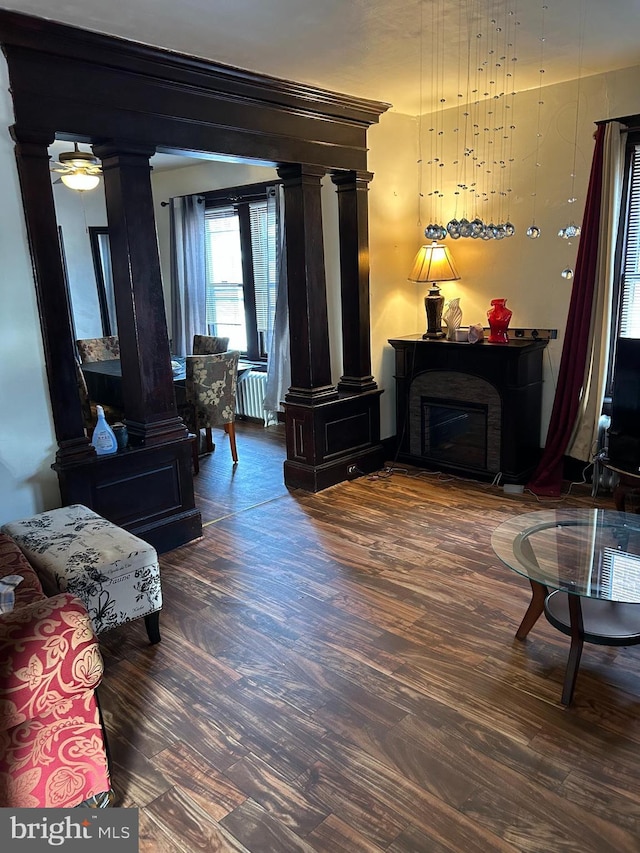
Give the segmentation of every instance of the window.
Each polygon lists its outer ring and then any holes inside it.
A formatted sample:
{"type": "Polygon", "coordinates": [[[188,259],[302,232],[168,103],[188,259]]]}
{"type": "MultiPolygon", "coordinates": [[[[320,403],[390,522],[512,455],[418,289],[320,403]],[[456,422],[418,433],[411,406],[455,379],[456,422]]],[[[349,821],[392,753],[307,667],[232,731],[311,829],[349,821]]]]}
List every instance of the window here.
{"type": "Polygon", "coordinates": [[[640,338],[640,144],[635,144],[631,151],[628,190],[628,201],[626,221],[626,236],[621,267],[622,277],[620,287],[618,325],[618,336],[626,338],[640,338]]]}
{"type": "Polygon", "coordinates": [[[229,348],[237,349],[252,359],[266,359],[270,331],[273,326],[277,285],[276,204],[268,202],[267,193],[272,190],[262,184],[205,195],[206,258],[207,293],[206,312],[208,334],[229,337],[229,348]]]}
{"type": "MultiPolygon", "coordinates": [[[[618,340],[632,338],[640,340],[640,131],[630,131],[627,139],[621,216],[616,251],[616,274],[614,278],[611,333],[611,344],[609,352],[605,390],[604,414],[609,414],[618,357],[618,340]]],[[[639,117],[630,117],[629,127],[638,127],[639,117]]]]}

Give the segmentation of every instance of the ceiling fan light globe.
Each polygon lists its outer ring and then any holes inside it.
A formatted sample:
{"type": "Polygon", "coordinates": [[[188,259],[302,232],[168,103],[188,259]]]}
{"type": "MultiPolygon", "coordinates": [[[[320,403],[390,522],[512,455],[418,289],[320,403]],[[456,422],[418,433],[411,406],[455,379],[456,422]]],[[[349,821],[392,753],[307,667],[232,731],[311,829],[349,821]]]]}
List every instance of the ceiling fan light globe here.
{"type": "Polygon", "coordinates": [[[86,172],[78,171],[67,174],[63,174],[61,177],[62,182],[68,187],[77,191],[87,191],[96,188],[99,183],[99,176],[85,173],[86,172]]]}

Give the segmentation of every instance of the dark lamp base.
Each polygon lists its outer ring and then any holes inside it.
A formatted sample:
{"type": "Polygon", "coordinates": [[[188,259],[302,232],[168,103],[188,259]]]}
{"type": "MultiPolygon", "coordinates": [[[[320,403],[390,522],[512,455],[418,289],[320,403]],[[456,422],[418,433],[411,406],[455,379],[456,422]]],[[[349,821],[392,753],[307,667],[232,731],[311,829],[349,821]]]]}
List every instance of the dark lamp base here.
{"type": "Polygon", "coordinates": [[[423,334],[422,339],[435,339],[445,337],[444,331],[436,331],[432,332],[428,331],[423,334]]]}

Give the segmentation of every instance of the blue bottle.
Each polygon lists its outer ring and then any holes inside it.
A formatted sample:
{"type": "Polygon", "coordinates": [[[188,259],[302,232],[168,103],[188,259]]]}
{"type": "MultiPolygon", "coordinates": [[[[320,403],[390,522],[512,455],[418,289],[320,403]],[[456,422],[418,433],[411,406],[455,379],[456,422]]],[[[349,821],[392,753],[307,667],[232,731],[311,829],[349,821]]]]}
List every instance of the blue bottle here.
{"type": "Polygon", "coordinates": [[[97,423],[94,429],[91,442],[95,448],[97,455],[106,455],[116,453],[118,449],[116,437],[112,429],[107,422],[104,413],[103,407],[99,405],[96,406],[97,414],[97,423]]]}

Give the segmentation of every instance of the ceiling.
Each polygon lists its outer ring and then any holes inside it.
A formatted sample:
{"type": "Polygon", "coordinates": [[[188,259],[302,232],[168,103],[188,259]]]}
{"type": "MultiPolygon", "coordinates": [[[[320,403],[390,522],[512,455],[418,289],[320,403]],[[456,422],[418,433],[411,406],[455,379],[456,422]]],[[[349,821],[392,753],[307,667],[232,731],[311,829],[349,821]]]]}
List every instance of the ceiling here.
{"type": "Polygon", "coordinates": [[[513,27],[514,87],[518,91],[630,66],[640,65],[640,8],[638,0],[409,0],[179,0],[12,0],[0,0],[3,7],[271,75],[352,95],[388,102],[395,111],[414,116],[435,109],[443,96],[448,107],[456,104],[461,76],[466,78],[466,56],[492,37],[492,20],[506,20],[513,27]],[[484,42],[476,42],[478,31],[484,42]]]}

